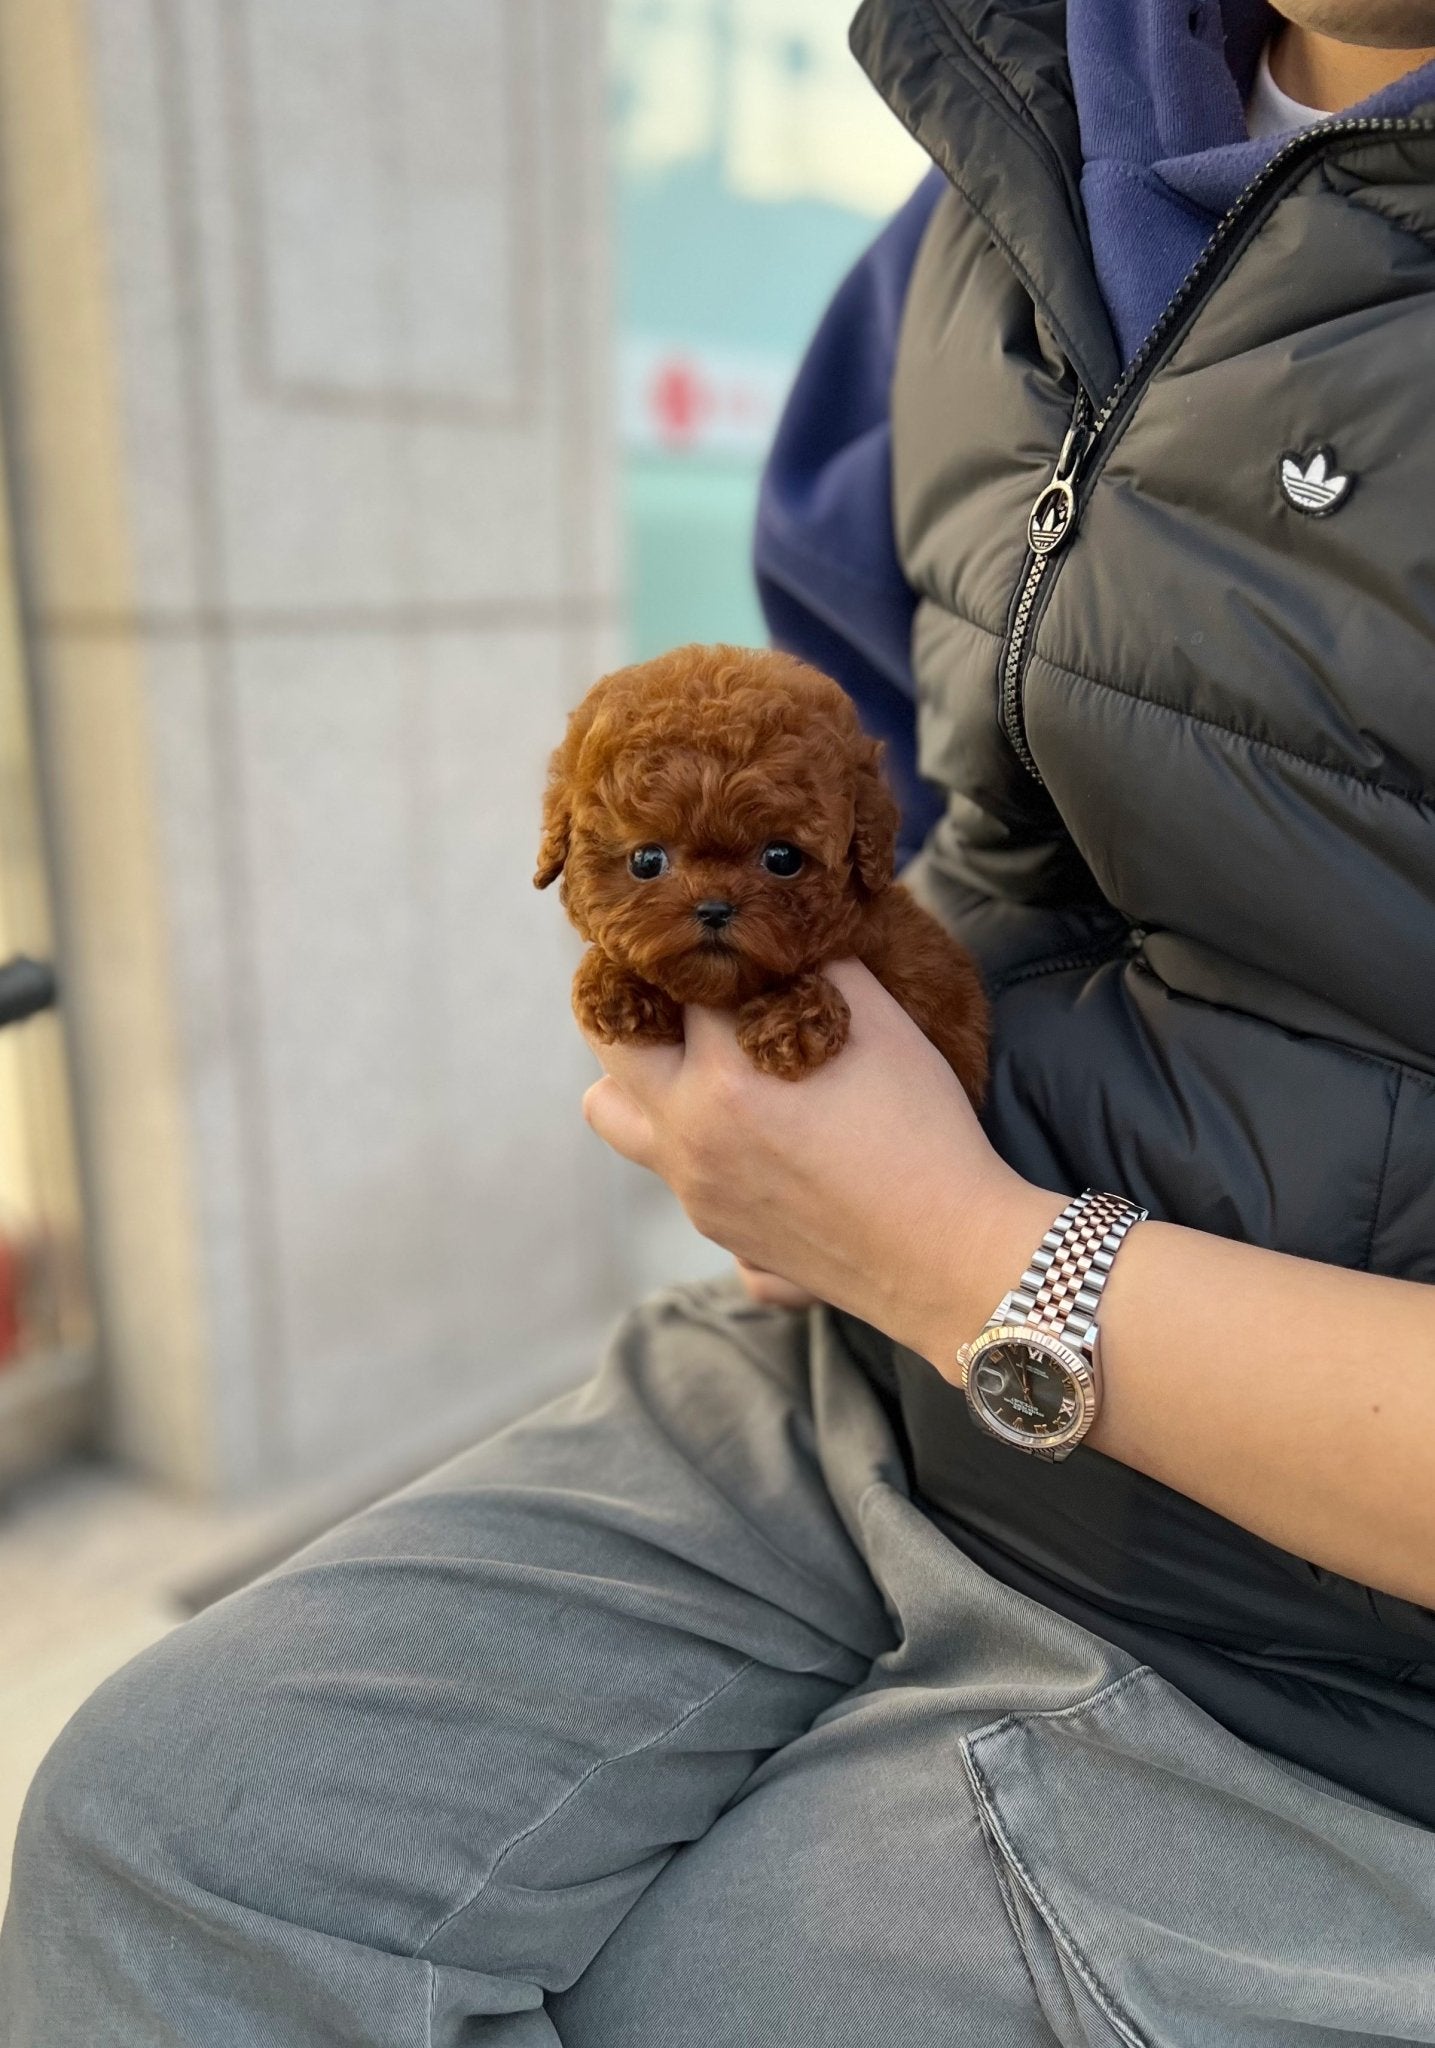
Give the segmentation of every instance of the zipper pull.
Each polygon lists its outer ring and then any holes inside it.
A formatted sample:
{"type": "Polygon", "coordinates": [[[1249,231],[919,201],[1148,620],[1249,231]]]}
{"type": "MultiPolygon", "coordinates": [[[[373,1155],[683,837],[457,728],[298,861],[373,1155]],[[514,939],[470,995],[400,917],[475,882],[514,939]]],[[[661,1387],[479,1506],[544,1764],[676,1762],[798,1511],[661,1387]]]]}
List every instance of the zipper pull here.
{"type": "Polygon", "coordinates": [[[1084,390],[1080,395],[1052,477],[1032,507],[1028,523],[1028,542],[1033,553],[1040,558],[1053,553],[1064,543],[1075,525],[1076,509],[1074,485],[1096,435],[1086,421],[1087,401],[1084,390]]]}

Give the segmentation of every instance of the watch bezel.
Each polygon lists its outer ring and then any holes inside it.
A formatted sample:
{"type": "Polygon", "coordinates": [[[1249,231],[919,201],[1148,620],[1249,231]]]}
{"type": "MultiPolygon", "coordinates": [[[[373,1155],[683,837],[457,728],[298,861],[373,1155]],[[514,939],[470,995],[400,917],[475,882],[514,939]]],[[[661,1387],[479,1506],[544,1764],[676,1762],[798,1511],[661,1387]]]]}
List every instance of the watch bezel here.
{"type": "Polygon", "coordinates": [[[975,1420],[984,1430],[1019,1449],[1047,1453],[1071,1446],[1087,1433],[1096,1416],[1097,1386],[1094,1367],[1087,1354],[1048,1331],[1022,1323],[1005,1322],[989,1326],[969,1345],[962,1348],[961,1383],[975,1420]],[[988,1412],[971,1386],[971,1372],[983,1353],[998,1343],[1020,1343],[1039,1351],[1062,1368],[1076,1387],[1079,1396],[1078,1411],[1062,1432],[1026,1432],[1006,1424],[988,1412]]]}

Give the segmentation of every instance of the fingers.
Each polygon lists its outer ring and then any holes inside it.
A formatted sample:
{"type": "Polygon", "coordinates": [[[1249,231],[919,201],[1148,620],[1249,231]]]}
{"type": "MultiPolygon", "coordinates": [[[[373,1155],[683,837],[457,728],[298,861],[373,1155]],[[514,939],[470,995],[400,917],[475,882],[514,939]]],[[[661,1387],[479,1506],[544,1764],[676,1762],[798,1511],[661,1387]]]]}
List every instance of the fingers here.
{"type": "Polygon", "coordinates": [[[583,1116],[596,1134],[623,1156],[639,1165],[654,1171],[655,1149],[652,1125],[645,1111],[630,1098],[612,1075],[606,1075],[586,1090],[582,1100],[583,1116]]]}
{"type": "MultiPolygon", "coordinates": [[[[662,1130],[669,1097],[685,1066],[694,1071],[736,1065],[749,1080],[752,1066],[738,1045],[733,1012],[690,1004],[683,1009],[684,1041],[681,1045],[601,1041],[585,1031],[584,1035],[605,1076],[585,1093],[582,1103],[584,1117],[597,1134],[625,1157],[657,1172],[657,1133],[662,1130]]],[[[824,969],[849,999],[890,1004],[892,1000],[862,963],[852,957],[824,969]]],[[[754,1296],[796,1306],[808,1304],[814,1297],[775,1276],[763,1275],[759,1285],[787,1290],[787,1294],[754,1296]]],[[[701,1087],[699,1073],[691,1074],[701,1087]]]]}
{"type": "Polygon", "coordinates": [[[860,1012],[875,1014],[889,1007],[897,1007],[894,999],[863,962],[852,956],[824,964],[821,972],[846,998],[855,1016],[860,1012]]]}
{"type": "Polygon", "coordinates": [[[826,964],[822,971],[847,1001],[852,1021],[850,1036],[868,1051],[881,1049],[895,1055],[901,1047],[904,1058],[913,1041],[922,1039],[924,1035],[912,1016],[863,962],[853,957],[826,964]]]}
{"type": "Polygon", "coordinates": [[[737,1046],[735,1026],[726,1013],[689,1008],[685,1011],[685,1043],[677,1045],[603,1041],[584,1031],[584,1036],[605,1074],[583,1094],[583,1116],[596,1133],[626,1158],[657,1172],[657,1135],[663,1130],[668,1099],[687,1059],[744,1059],[737,1046]]]}
{"type": "Polygon", "coordinates": [[[702,1065],[726,1061],[743,1061],[745,1057],[737,1046],[735,1017],[733,1012],[697,1005],[686,1005],[683,1012],[685,1040],[684,1054],[687,1061],[702,1065]]]}
{"type": "Polygon", "coordinates": [[[683,1045],[602,1041],[585,1032],[584,1036],[599,1064],[630,1101],[646,1109],[660,1101],[681,1070],[684,1054],[683,1045]]]}

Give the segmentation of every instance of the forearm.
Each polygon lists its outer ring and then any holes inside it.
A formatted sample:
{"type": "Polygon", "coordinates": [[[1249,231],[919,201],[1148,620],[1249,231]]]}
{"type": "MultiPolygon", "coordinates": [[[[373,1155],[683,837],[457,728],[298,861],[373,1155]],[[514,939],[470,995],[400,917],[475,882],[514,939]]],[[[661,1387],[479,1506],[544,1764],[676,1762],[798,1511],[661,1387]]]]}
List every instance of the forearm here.
{"type": "MultiPolygon", "coordinates": [[[[883,1330],[954,1380],[959,1345],[976,1336],[1003,1295],[1015,1285],[1069,1194],[1033,1186],[998,1157],[945,1058],[861,961],[845,958],[825,970],[851,1009],[851,1034],[840,1055],[796,1086],[755,1072],[727,1012],[687,1005],[682,1047],[600,1045],[606,1077],[584,1096],[584,1115],[617,1151],[665,1179],[700,1232],[750,1264],[883,1330]]],[[[1435,1607],[1435,1288],[1327,1267],[1151,1220],[1138,1223],[1119,1248],[1099,1306],[1105,1391],[1103,1412],[1076,1457],[1102,1453],[1143,1471],[1290,1552],[1371,1586],[1435,1607]]],[[[1019,1489],[1030,1469],[1013,1449],[1011,1485],[1019,1489]]]]}
{"type": "MultiPolygon", "coordinates": [[[[1151,1219],[1130,1231],[1112,1267],[1099,1310],[1105,1400],[1085,1444],[1156,1478],[1299,1557],[1424,1605],[1435,1605],[1435,1289],[1290,1257],[1151,1219]]],[[[923,1312],[916,1349],[953,1381],[957,1346],[977,1333],[1069,1197],[1018,1182],[992,1203],[954,1289],[950,1238],[945,1247],[947,1302],[923,1312]]],[[[931,1299],[942,1299],[934,1265],[931,1299]]]]}

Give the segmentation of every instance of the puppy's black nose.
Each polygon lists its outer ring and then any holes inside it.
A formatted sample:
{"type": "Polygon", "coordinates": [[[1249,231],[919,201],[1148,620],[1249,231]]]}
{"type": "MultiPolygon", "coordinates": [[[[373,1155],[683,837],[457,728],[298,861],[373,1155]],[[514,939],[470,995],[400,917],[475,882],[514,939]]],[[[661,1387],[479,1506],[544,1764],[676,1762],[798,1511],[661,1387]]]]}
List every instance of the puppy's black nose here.
{"type": "Polygon", "coordinates": [[[719,931],[724,928],[735,914],[736,906],[730,902],[719,900],[708,900],[695,905],[694,914],[703,925],[709,929],[719,931]]]}

